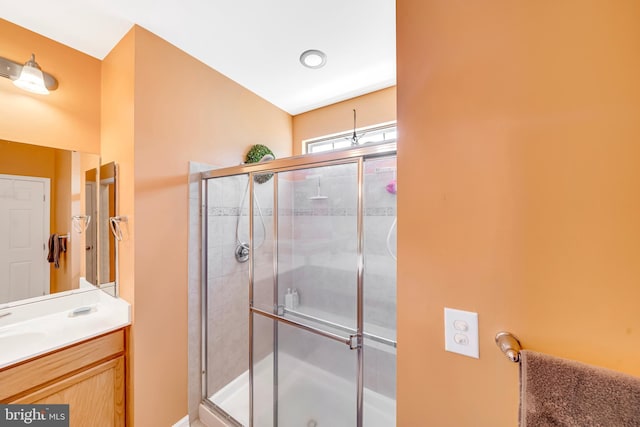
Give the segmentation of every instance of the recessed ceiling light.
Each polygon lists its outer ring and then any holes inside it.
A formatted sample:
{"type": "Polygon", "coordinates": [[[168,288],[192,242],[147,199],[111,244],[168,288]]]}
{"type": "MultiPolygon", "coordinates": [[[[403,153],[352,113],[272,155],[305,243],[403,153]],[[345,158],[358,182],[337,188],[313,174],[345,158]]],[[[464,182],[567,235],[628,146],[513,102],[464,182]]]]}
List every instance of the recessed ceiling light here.
{"type": "Polygon", "coordinates": [[[300,59],[301,64],[309,68],[316,69],[321,68],[327,63],[327,58],[325,53],[318,50],[312,49],[306,51],[301,54],[300,59]]]}

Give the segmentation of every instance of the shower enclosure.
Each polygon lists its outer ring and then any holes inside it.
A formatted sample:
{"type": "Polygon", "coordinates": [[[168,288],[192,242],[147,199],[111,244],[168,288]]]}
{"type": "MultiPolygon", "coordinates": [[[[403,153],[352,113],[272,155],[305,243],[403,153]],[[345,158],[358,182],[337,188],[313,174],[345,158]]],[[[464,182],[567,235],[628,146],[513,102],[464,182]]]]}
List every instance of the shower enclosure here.
{"type": "Polygon", "coordinates": [[[209,171],[202,174],[203,219],[203,403],[225,418],[229,425],[285,427],[395,426],[396,316],[396,147],[393,143],[296,157],[209,171]]]}

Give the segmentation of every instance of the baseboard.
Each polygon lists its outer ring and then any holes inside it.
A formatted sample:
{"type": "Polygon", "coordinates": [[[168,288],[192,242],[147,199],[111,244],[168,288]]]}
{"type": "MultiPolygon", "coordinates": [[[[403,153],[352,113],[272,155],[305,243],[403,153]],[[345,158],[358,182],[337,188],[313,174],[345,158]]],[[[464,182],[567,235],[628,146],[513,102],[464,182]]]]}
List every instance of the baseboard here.
{"type": "Polygon", "coordinates": [[[187,415],[181,419],[172,426],[175,427],[189,427],[190,425],[189,420],[189,416],[187,415]]]}

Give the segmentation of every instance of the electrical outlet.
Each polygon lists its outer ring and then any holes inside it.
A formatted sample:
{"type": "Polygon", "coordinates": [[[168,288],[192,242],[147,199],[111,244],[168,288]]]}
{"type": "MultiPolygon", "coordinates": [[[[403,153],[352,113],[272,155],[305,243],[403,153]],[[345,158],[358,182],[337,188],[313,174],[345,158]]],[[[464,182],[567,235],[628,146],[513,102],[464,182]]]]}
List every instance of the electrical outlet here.
{"type": "Polygon", "coordinates": [[[457,353],[474,358],[479,358],[478,331],[478,313],[448,308],[444,307],[445,336],[445,350],[451,352],[457,353]]]}

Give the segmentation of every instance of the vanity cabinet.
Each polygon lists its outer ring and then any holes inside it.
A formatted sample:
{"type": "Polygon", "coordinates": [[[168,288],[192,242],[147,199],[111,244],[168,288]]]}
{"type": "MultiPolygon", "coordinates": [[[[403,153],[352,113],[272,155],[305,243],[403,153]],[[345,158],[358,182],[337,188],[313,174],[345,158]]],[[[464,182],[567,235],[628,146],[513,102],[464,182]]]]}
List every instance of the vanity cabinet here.
{"type": "Polygon", "coordinates": [[[125,329],[120,330],[98,337],[52,352],[0,370],[0,403],[26,404],[31,403],[69,404],[70,426],[89,426],[104,427],[125,425],[125,329]]]}

